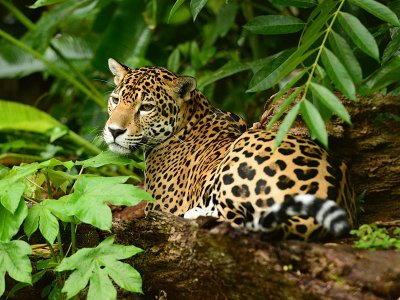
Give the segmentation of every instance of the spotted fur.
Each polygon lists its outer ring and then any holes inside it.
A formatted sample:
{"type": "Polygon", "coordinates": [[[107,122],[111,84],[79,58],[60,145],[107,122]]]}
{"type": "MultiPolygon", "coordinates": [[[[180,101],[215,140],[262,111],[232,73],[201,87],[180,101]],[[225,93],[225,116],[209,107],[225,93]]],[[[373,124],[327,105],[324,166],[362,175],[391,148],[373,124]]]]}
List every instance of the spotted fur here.
{"type": "Polygon", "coordinates": [[[110,58],[109,66],[114,76],[116,87],[109,100],[109,117],[104,130],[104,138],[112,151],[128,154],[141,145],[146,145],[145,187],[155,197],[155,204],[149,204],[147,208],[166,211],[189,218],[207,215],[230,221],[235,226],[242,226],[251,230],[259,230],[289,238],[309,239],[322,237],[328,232],[338,235],[348,231],[355,220],[354,194],[350,184],[345,164],[332,159],[324,149],[311,140],[290,135],[285,138],[279,148],[274,150],[275,133],[256,129],[247,130],[245,122],[234,114],[214,108],[196,88],[196,81],[193,77],[178,76],[163,68],[151,67],[130,69],[110,58]]]}

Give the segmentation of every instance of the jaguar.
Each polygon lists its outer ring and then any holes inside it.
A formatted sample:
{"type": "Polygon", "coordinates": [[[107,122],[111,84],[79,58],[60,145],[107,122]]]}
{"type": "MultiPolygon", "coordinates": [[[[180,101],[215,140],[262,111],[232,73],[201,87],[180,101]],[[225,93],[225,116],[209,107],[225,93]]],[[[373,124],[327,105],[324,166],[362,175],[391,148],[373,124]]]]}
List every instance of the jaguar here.
{"type": "Polygon", "coordinates": [[[188,76],[179,76],[162,67],[144,67],[132,69],[110,58],[107,65],[114,76],[115,88],[110,95],[108,105],[109,117],[103,131],[104,139],[111,151],[126,155],[144,145],[145,151],[145,188],[156,201],[146,205],[146,212],[152,209],[168,212],[185,218],[194,219],[200,216],[210,216],[230,222],[234,227],[242,227],[251,231],[261,231],[276,237],[306,240],[342,235],[348,231],[355,222],[356,210],[355,199],[346,165],[332,157],[323,147],[310,139],[289,134],[284,138],[279,147],[275,148],[274,143],[276,132],[259,129],[248,129],[244,120],[235,114],[215,108],[197,88],[195,78],[188,76]]]}

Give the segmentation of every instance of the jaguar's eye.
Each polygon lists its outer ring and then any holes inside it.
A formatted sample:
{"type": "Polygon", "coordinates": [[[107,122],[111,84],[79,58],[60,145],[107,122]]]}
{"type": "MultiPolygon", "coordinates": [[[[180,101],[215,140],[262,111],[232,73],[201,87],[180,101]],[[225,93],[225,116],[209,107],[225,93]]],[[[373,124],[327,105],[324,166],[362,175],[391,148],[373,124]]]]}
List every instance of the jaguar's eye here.
{"type": "Polygon", "coordinates": [[[110,98],[113,104],[117,105],[119,102],[119,98],[111,96],[111,98],[110,98]]]}
{"type": "Polygon", "coordinates": [[[140,111],[147,111],[145,112],[151,111],[154,107],[154,105],[152,104],[142,104],[140,108],[140,111]]]}

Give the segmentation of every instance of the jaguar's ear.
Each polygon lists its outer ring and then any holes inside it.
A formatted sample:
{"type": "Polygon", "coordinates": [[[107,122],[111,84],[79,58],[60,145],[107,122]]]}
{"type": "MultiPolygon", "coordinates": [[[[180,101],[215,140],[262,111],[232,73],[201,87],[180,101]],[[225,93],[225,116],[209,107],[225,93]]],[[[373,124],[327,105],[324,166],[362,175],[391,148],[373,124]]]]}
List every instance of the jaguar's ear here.
{"type": "Polygon", "coordinates": [[[110,70],[114,76],[114,83],[117,85],[119,85],[123,78],[130,69],[126,66],[122,64],[111,58],[109,58],[108,61],[108,65],[110,70]]]}
{"type": "Polygon", "coordinates": [[[190,94],[192,91],[196,89],[197,83],[195,78],[188,76],[181,76],[173,80],[173,83],[176,91],[183,100],[187,100],[190,99],[190,94]]]}

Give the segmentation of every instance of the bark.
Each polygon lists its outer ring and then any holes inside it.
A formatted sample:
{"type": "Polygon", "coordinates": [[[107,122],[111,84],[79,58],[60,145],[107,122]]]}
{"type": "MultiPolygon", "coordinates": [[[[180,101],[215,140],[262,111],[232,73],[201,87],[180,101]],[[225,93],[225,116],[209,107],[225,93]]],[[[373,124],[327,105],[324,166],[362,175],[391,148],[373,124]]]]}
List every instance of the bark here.
{"type": "MultiPolygon", "coordinates": [[[[126,223],[116,222],[114,228],[118,241],[123,244],[133,244],[146,250],[130,261],[143,275],[144,299],[244,299],[398,299],[400,295],[400,252],[390,251],[363,251],[351,247],[351,239],[343,244],[318,244],[293,241],[266,241],[262,234],[245,232],[230,228],[225,222],[218,225],[206,219],[191,221],[158,212],[151,212],[147,218],[133,219],[126,223]]],[[[357,194],[366,191],[364,209],[366,213],[361,214],[360,223],[376,222],[383,226],[399,226],[400,212],[400,133],[400,98],[376,96],[364,98],[356,102],[344,101],[352,119],[352,127],[336,119],[329,127],[331,152],[347,161],[357,194]]],[[[260,123],[255,125],[262,127],[274,113],[275,106],[265,113],[260,123]]],[[[308,135],[300,120],[292,132],[301,135],[308,135]]],[[[136,300],[137,296],[121,293],[122,297],[136,300]]],[[[135,210],[129,209],[129,215],[140,216],[135,210]]]]}
{"type": "MultiPolygon", "coordinates": [[[[146,250],[129,261],[142,274],[145,299],[154,299],[161,296],[165,299],[369,299],[397,299],[400,295],[400,253],[393,251],[368,251],[356,250],[349,245],[329,244],[317,244],[294,241],[283,241],[277,242],[265,241],[261,233],[247,233],[230,227],[225,222],[217,225],[208,219],[191,221],[160,212],[151,212],[147,218],[132,220],[127,223],[115,223],[114,228],[119,243],[136,245],[146,250]]],[[[136,299],[138,297],[124,293],[121,298],[136,299]]]]}

